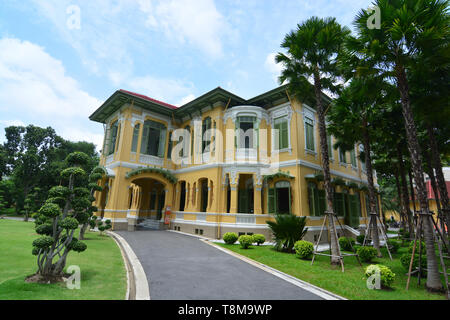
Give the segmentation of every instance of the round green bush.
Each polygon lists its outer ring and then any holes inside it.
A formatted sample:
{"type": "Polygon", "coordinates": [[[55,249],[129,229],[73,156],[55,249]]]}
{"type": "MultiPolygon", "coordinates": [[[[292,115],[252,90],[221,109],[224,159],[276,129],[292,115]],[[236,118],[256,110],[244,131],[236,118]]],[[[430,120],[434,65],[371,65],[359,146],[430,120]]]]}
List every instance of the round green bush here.
{"type": "Polygon", "coordinates": [[[357,236],[356,239],[359,244],[363,244],[365,237],[365,235],[363,234],[361,234],[357,236]]]}
{"type": "Polygon", "coordinates": [[[39,209],[39,213],[49,218],[54,218],[60,215],[61,213],[60,207],[56,204],[52,203],[46,203],[39,209]]]}
{"type": "MultiPolygon", "coordinates": [[[[424,241],[419,242],[418,240],[417,242],[415,252],[415,254],[419,254],[419,245],[421,245],[421,250],[422,250],[421,254],[424,255],[426,255],[426,246],[424,241]]],[[[412,253],[414,244],[414,241],[412,241],[409,243],[409,247],[408,252],[411,253],[412,253]]]]}
{"type": "MultiPolygon", "coordinates": [[[[400,261],[405,271],[408,273],[411,260],[412,253],[405,253],[400,257],[400,261]]],[[[419,255],[415,254],[413,263],[412,270],[413,271],[417,269],[419,264],[419,255]]],[[[421,259],[421,268],[426,270],[427,266],[427,261],[426,256],[422,256],[421,259]]],[[[422,275],[426,275],[426,271],[422,270],[422,275]]]]}
{"type": "Polygon", "coordinates": [[[339,243],[341,250],[346,251],[352,251],[352,247],[353,247],[355,243],[355,239],[354,239],[350,237],[343,237],[339,238],[339,243]]]}
{"type": "Polygon", "coordinates": [[[60,222],[60,226],[65,229],[72,230],[77,229],[79,224],[78,220],[74,218],[70,217],[66,217],[60,222]]]}
{"type": "Polygon", "coordinates": [[[228,232],[223,235],[223,239],[226,244],[234,244],[238,239],[238,235],[236,233],[232,232],[228,232]]]}
{"type": "Polygon", "coordinates": [[[307,260],[311,259],[314,250],[314,246],[311,242],[303,240],[302,240],[295,242],[294,247],[296,254],[297,257],[301,259],[307,259],[307,260]]]}
{"type": "Polygon", "coordinates": [[[256,243],[258,246],[264,243],[265,241],[266,240],[264,235],[260,234],[254,234],[253,236],[252,234],[253,239],[253,243],[256,243]]]}
{"type": "Polygon", "coordinates": [[[362,262],[371,262],[377,255],[377,251],[376,249],[372,247],[365,246],[363,247],[358,248],[357,253],[362,262]]]}
{"type": "Polygon", "coordinates": [[[87,245],[81,241],[76,241],[72,246],[72,250],[79,253],[85,251],[87,249],[87,245]]]}
{"type": "Polygon", "coordinates": [[[253,241],[253,237],[249,235],[243,235],[238,238],[238,242],[239,242],[242,249],[247,249],[252,245],[253,241]]]}
{"type": "Polygon", "coordinates": [[[389,267],[382,265],[378,264],[376,265],[369,265],[365,270],[365,274],[368,279],[371,275],[372,275],[379,270],[380,272],[380,278],[381,286],[386,288],[391,287],[395,279],[395,275],[389,267]]]}
{"type": "Polygon", "coordinates": [[[34,248],[35,247],[40,249],[44,249],[48,248],[53,245],[54,240],[52,237],[48,236],[43,236],[39,238],[34,240],[32,244],[34,248]]]}
{"type": "Polygon", "coordinates": [[[388,240],[387,243],[389,247],[390,252],[393,253],[397,253],[399,248],[400,248],[400,243],[398,241],[392,240],[388,240]]]}
{"type": "Polygon", "coordinates": [[[53,231],[53,226],[49,223],[44,223],[42,224],[37,226],[35,230],[37,231],[35,232],[41,235],[48,235],[48,236],[52,235],[53,231]]]}

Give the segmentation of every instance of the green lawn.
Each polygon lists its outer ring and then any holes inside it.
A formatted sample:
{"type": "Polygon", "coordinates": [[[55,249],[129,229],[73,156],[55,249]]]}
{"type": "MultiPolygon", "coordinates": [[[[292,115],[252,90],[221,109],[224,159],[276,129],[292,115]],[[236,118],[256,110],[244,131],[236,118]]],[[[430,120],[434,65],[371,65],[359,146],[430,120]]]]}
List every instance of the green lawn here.
{"type": "MultiPolygon", "coordinates": [[[[421,287],[417,287],[417,278],[412,276],[409,291],[405,291],[407,277],[398,257],[407,252],[407,248],[401,248],[397,254],[393,255],[394,259],[392,262],[389,258],[378,258],[372,262],[388,266],[397,275],[392,290],[371,290],[367,289],[363,268],[360,267],[355,257],[348,257],[344,258],[345,266],[345,273],[342,273],[340,265],[336,267],[330,265],[330,258],[325,256],[316,256],[315,263],[311,267],[311,261],[303,260],[296,258],[295,254],[282,253],[276,251],[270,246],[254,246],[247,250],[241,249],[238,244],[231,245],[220,243],[216,243],[218,245],[300,279],[327,290],[346,298],[354,300],[431,300],[437,299],[441,300],[445,299],[445,295],[433,294],[429,293],[424,289],[423,285],[426,279],[422,279],[422,283],[421,287]]],[[[383,255],[388,257],[387,253],[384,248],[383,255]]],[[[363,263],[364,267],[368,266],[368,263],[363,263]]]]}
{"type": "Polygon", "coordinates": [[[0,219],[0,300],[10,299],[31,300],[76,300],[80,299],[87,300],[121,300],[125,299],[127,284],[126,271],[120,250],[114,240],[107,236],[102,236],[94,232],[87,232],[85,242],[88,247],[86,251],[81,253],[71,252],[68,257],[66,267],[77,264],[81,270],[81,289],[68,290],[64,283],[54,284],[45,284],[27,283],[23,280],[29,275],[33,274],[37,271],[36,257],[31,254],[32,248],[32,241],[38,237],[34,230],[34,223],[0,219]]]}

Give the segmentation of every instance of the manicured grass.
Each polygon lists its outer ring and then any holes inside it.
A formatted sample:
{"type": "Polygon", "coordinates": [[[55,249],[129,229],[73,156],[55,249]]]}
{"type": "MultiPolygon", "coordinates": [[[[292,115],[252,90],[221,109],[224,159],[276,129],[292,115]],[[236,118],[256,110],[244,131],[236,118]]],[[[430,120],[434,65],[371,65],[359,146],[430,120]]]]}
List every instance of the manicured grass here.
{"type": "Polygon", "coordinates": [[[126,271],[120,250],[114,240],[107,236],[102,236],[94,232],[86,232],[85,241],[88,247],[86,251],[81,253],[71,252],[68,257],[66,267],[77,264],[81,270],[81,289],[68,290],[64,283],[48,284],[27,283],[23,280],[28,276],[33,274],[37,271],[36,257],[31,254],[32,248],[32,241],[38,237],[34,230],[34,223],[1,219],[0,227],[0,300],[10,299],[19,300],[76,300],[80,299],[87,300],[121,300],[125,299],[127,284],[126,271]]]}
{"type": "MultiPolygon", "coordinates": [[[[348,257],[344,258],[345,268],[345,273],[342,273],[340,266],[331,266],[329,257],[317,255],[313,266],[310,260],[299,260],[294,254],[284,253],[275,251],[272,246],[252,246],[249,250],[242,249],[236,244],[232,245],[217,243],[218,245],[259,262],[327,290],[346,298],[354,300],[439,300],[446,299],[444,295],[428,293],[424,288],[424,284],[427,279],[422,279],[420,288],[418,286],[416,277],[411,278],[409,291],[405,290],[407,278],[406,273],[401,264],[399,259],[402,254],[407,252],[407,248],[401,247],[398,253],[393,255],[394,261],[390,260],[384,248],[383,255],[388,258],[377,258],[370,264],[382,264],[388,266],[396,274],[396,278],[392,288],[388,290],[369,290],[366,286],[366,279],[364,275],[364,269],[360,267],[355,257],[348,257]]],[[[368,266],[368,263],[363,263],[364,268],[368,266]]]]}

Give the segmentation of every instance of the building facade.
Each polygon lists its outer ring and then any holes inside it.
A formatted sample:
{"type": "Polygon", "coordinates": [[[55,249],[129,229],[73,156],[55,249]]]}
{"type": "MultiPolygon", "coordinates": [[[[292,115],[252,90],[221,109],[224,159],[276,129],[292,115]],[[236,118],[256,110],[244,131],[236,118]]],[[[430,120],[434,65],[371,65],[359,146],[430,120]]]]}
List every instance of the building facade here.
{"type": "MultiPolygon", "coordinates": [[[[320,164],[318,118],[312,103],[302,102],[290,97],[285,85],[250,99],[246,100],[219,87],[178,108],[142,95],[123,90],[116,91],[102,106],[91,115],[89,119],[104,124],[105,134],[100,163],[107,173],[101,183],[104,190],[96,195],[97,215],[105,219],[111,219],[115,230],[134,230],[141,222],[152,221],[161,227],[211,238],[221,238],[226,231],[241,234],[261,233],[270,238],[271,234],[266,222],[274,219],[274,214],[292,214],[308,217],[308,240],[317,239],[326,206],[320,164]]],[[[333,180],[335,210],[344,226],[337,231],[343,235],[365,227],[368,209],[367,180],[364,164],[357,158],[362,149],[359,145],[347,152],[332,149],[334,138],[329,136],[330,167],[333,180]]]]}

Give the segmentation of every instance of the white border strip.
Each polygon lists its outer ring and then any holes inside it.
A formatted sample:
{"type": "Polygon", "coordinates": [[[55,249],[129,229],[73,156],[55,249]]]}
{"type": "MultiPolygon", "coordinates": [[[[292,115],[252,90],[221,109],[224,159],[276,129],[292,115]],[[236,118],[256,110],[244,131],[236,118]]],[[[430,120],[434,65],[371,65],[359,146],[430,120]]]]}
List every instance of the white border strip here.
{"type": "Polygon", "coordinates": [[[263,264],[248,258],[226,249],[214,244],[209,241],[205,240],[200,240],[224,252],[237,258],[258,268],[269,273],[290,283],[305,290],[310,292],[326,300],[348,300],[345,298],[340,296],[321,288],[287,274],[263,264]]]}

